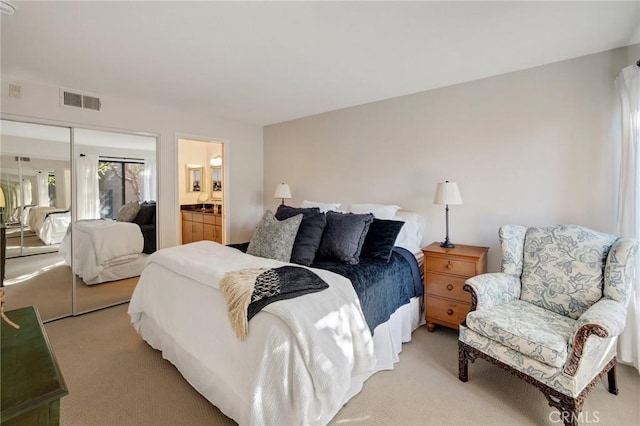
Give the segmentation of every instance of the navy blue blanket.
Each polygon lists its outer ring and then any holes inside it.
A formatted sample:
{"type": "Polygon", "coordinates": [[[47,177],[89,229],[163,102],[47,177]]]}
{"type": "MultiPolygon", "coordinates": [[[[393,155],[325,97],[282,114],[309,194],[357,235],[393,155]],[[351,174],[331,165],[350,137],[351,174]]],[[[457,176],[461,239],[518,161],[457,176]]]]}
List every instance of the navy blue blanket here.
{"type": "Polygon", "coordinates": [[[389,263],[370,258],[360,258],[359,264],[351,265],[329,261],[315,262],[310,266],[328,270],[350,279],[359,298],[365,318],[372,334],[375,328],[380,324],[387,321],[394,312],[401,306],[408,303],[412,297],[423,295],[423,287],[416,258],[412,253],[403,248],[395,247],[389,263]]]}
{"type": "MultiPolygon", "coordinates": [[[[352,283],[359,298],[366,321],[372,334],[378,325],[388,320],[392,314],[401,306],[408,303],[412,297],[423,295],[424,290],[417,261],[414,255],[409,251],[400,247],[394,247],[389,263],[371,258],[360,258],[359,264],[351,265],[333,261],[314,262],[311,267],[328,270],[348,278],[352,283]]],[[[249,243],[230,244],[228,245],[246,252],[249,243]]]]}

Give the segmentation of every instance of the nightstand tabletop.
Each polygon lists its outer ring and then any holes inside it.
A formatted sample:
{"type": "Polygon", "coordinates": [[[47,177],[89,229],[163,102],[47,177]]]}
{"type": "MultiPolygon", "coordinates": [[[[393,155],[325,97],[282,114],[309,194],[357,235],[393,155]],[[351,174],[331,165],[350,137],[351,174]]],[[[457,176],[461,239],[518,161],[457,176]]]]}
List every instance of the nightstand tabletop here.
{"type": "Polygon", "coordinates": [[[422,249],[423,252],[427,251],[431,253],[438,253],[448,255],[446,254],[454,253],[459,256],[480,257],[488,251],[489,247],[456,244],[454,248],[450,248],[440,247],[441,242],[434,242],[427,246],[422,249]]]}

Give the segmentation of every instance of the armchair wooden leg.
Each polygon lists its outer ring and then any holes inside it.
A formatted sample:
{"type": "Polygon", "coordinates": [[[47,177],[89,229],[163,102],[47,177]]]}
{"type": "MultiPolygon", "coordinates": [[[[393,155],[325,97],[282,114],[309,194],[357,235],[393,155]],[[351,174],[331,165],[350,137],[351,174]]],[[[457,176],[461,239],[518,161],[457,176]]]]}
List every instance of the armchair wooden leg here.
{"type": "Polygon", "coordinates": [[[616,380],[615,365],[613,365],[613,367],[609,370],[607,374],[608,376],[608,389],[609,393],[616,395],[618,395],[618,390],[616,380]]]}
{"type": "Polygon", "coordinates": [[[560,418],[563,422],[564,426],[578,426],[578,421],[580,413],[582,410],[582,401],[559,393],[552,390],[547,390],[541,389],[550,406],[556,408],[560,413],[560,418]]]}
{"type": "Polygon", "coordinates": [[[461,346],[460,342],[458,346],[459,358],[459,380],[463,382],[468,382],[468,355],[467,351],[461,346]]]}
{"type": "Polygon", "coordinates": [[[564,420],[564,426],[578,426],[578,414],[580,413],[573,411],[561,411],[561,415],[563,420],[564,420]]]}

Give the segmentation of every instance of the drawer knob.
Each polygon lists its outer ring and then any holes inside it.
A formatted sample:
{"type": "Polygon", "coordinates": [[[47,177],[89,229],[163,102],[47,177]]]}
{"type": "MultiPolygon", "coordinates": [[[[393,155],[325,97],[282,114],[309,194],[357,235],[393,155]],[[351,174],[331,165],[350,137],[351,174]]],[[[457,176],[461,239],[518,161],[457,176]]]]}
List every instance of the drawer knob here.
{"type": "Polygon", "coordinates": [[[453,264],[449,261],[448,260],[446,267],[446,268],[450,270],[453,269],[453,264]]]}
{"type": "Polygon", "coordinates": [[[452,309],[448,309],[447,312],[448,315],[453,315],[454,311],[452,309]]]}
{"type": "Polygon", "coordinates": [[[451,291],[453,289],[453,285],[451,284],[449,284],[446,286],[447,290],[451,291]]]}

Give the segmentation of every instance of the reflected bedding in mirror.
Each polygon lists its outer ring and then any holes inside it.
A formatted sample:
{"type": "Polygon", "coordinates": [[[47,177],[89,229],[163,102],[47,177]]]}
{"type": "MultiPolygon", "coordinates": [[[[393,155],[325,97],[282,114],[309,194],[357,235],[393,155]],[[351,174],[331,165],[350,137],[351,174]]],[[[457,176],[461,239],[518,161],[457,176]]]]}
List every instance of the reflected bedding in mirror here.
{"type": "Polygon", "coordinates": [[[54,207],[33,206],[25,209],[27,220],[22,223],[28,225],[29,229],[33,231],[44,244],[48,245],[59,244],[63,239],[71,220],[71,215],[70,211],[54,207]]]}
{"type": "Polygon", "coordinates": [[[135,223],[96,219],[75,222],[65,236],[59,250],[68,265],[72,265],[74,273],[78,276],[88,285],[128,278],[140,275],[147,255],[143,254],[144,240],[139,226],[135,223]],[[71,244],[73,240],[73,263],[72,258],[71,244]]]}

